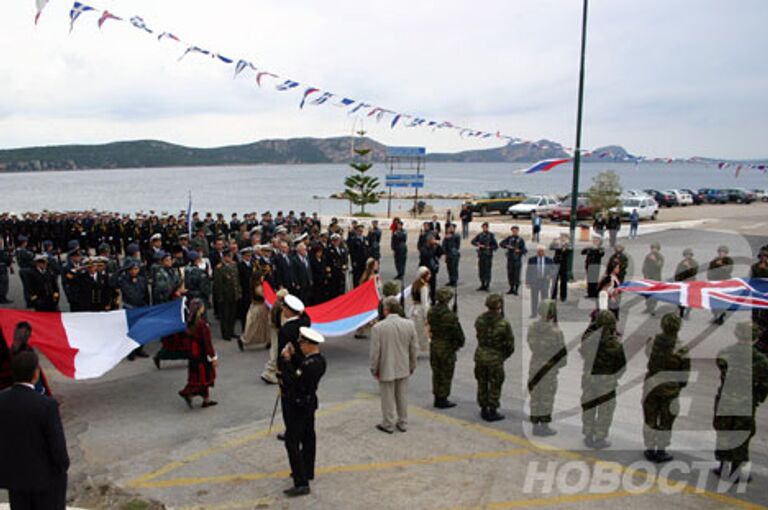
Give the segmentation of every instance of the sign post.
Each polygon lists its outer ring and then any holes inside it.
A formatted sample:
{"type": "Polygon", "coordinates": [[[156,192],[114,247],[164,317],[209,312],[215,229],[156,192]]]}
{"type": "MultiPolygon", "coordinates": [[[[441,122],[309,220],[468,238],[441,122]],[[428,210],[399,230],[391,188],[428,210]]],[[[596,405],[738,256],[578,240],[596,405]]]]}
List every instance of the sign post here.
{"type": "Polygon", "coordinates": [[[388,197],[387,216],[391,219],[392,188],[396,187],[401,188],[412,188],[415,190],[414,207],[414,215],[417,214],[418,193],[420,189],[424,187],[424,176],[421,172],[425,168],[426,158],[426,149],[423,147],[388,147],[386,153],[386,158],[389,168],[389,173],[386,177],[386,185],[389,189],[388,197]],[[395,169],[400,170],[411,170],[411,173],[395,173],[395,169]]]}

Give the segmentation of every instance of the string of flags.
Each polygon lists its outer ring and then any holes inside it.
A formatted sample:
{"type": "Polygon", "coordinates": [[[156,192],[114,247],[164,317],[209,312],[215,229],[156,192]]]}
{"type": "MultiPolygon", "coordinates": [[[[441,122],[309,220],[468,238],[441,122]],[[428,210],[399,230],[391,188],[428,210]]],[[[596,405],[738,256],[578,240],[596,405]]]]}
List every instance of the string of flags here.
{"type": "MultiPolygon", "coordinates": [[[[158,42],[169,41],[181,46],[183,50],[177,61],[181,61],[192,55],[204,56],[214,61],[233,67],[233,79],[249,74],[258,87],[262,88],[270,84],[277,92],[300,91],[299,110],[314,106],[330,105],[347,111],[348,115],[354,115],[372,119],[379,123],[386,121],[391,129],[398,127],[413,128],[429,128],[433,130],[454,130],[463,138],[504,140],[511,145],[521,144],[536,149],[546,149],[560,150],[573,155],[577,150],[554,142],[536,142],[506,135],[499,131],[492,132],[461,126],[449,121],[441,121],[404,113],[322,89],[313,85],[284,77],[277,73],[264,69],[246,58],[232,58],[188,42],[169,31],[159,31],[149,27],[142,16],[131,16],[127,21],[133,27],[156,38],[158,42]]],[[[107,10],[103,10],[76,0],[69,11],[70,33],[74,29],[75,23],[84,15],[89,16],[98,15],[97,22],[98,28],[102,29],[108,21],[126,24],[126,19],[107,10]]],[[[648,158],[625,153],[620,161],[636,163],[697,163],[711,165],[713,161],[694,158],[683,160],[672,158],[648,158]]],[[[569,158],[546,159],[515,173],[528,174],[548,171],[573,160],[569,158]]],[[[734,167],[736,177],[746,168],[760,170],[766,173],[766,165],[734,162],[717,162],[717,167],[721,169],[734,167]]],[[[611,157],[615,161],[614,153],[605,151],[597,152],[581,148],[582,157],[602,159],[611,157]]],[[[35,25],[39,22],[41,15],[49,0],[36,0],[35,25]]]]}

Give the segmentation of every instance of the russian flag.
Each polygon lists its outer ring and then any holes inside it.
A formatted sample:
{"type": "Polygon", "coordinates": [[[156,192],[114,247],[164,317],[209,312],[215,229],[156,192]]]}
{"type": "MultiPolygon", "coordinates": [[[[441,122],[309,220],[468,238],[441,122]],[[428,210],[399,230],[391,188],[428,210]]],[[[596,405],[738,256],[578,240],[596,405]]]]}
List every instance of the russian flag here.
{"type": "MultiPolygon", "coordinates": [[[[343,295],[319,305],[307,307],[305,310],[311,320],[312,328],[328,337],[339,337],[350,333],[367,324],[378,317],[378,307],[380,299],[375,279],[372,279],[343,295]]],[[[276,299],[276,294],[269,284],[265,282],[264,287],[265,300],[270,308],[276,299]]]]}
{"type": "Polygon", "coordinates": [[[42,352],[63,375],[79,380],[97,378],[109,371],[135,349],[162,337],[183,331],[186,327],[184,316],[184,299],[178,299],[159,305],[128,310],[103,312],[62,313],[58,312],[36,312],[6,309],[0,310],[0,327],[6,343],[11,346],[15,327],[19,322],[26,321],[33,327],[29,344],[42,352]]]}
{"type": "Polygon", "coordinates": [[[567,158],[563,159],[548,159],[540,161],[531,166],[527,168],[516,171],[515,173],[522,174],[530,174],[540,172],[546,172],[558,166],[571,161],[571,158],[567,158]]]}

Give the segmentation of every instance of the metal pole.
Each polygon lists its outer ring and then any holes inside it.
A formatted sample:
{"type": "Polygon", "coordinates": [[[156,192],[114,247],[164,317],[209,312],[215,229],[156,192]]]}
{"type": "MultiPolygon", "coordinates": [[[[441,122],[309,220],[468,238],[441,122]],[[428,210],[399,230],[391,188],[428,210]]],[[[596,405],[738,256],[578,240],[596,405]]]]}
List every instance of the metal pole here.
{"type": "MultiPolygon", "coordinates": [[[[391,218],[391,214],[392,192],[392,188],[390,185],[389,188],[387,210],[387,218],[391,218]]],[[[389,158],[389,165],[390,175],[393,175],[394,167],[393,159],[389,158]]]]}
{"type": "Polygon", "coordinates": [[[572,247],[570,254],[568,263],[569,269],[569,278],[572,278],[574,257],[575,251],[575,242],[577,215],[577,211],[581,157],[581,144],[582,122],[584,88],[585,66],[586,38],[587,32],[588,0],[584,0],[583,5],[582,30],[578,100],[575,150],[573,166],[573,178],[571,194],[570,240],[572,247]]]}

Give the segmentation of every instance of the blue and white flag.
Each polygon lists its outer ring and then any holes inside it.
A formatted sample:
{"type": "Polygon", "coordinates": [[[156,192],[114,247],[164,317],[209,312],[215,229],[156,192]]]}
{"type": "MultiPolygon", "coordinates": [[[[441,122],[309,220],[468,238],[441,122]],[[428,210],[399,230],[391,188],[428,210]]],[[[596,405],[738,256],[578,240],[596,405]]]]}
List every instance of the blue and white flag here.
{"type": "Polygon", "coordinates": [[[84,4],[80,2],[74,2],[69,14],[70,18],[70,32],[72,32],[74,25],[75,21],[79,18],[82,13],[89,11],[94,11],[94,8],[84,4]]]}

